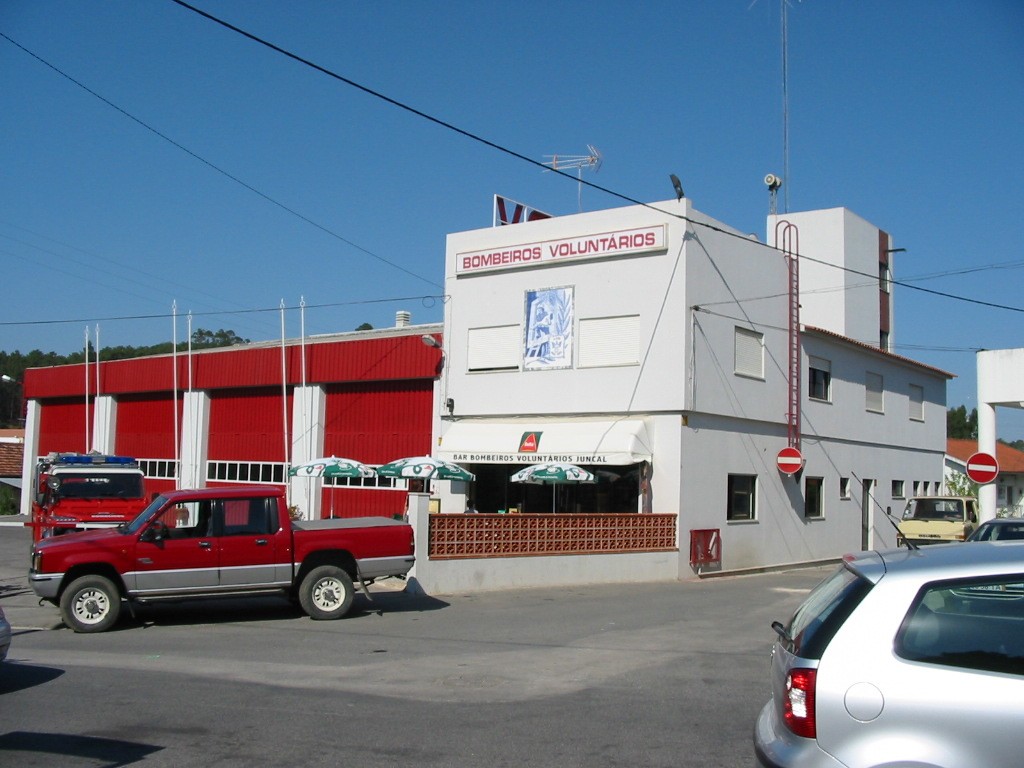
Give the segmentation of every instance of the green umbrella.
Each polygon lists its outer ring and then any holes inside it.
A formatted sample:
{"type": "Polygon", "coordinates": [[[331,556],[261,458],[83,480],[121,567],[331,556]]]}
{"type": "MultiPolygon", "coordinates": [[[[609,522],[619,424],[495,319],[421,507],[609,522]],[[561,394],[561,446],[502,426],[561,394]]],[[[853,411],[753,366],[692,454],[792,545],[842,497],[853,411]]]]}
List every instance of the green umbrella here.
{"type": "MultiPolygon", "coordinates": [[[[510,478],[512,482],[535,484],[551,484],[549,485],[592,483],[596,482],[596,475],[576,465],[564,463],[542,463],[528,466],[516,472],[510,478]]],[[[553,487],[552,492],[552,512],[555,512],[555,492],[553,487]]]]}
{"type": "Polygon", "coordinates": [[[407,458],[397,459],[376,468],[377,474],[384,477],[453,480],[473,481],[476,476],[460,466],[435,457],[427,456],[420,456],[407,458]]]}
{"type": "Polygon", "coordinates": [[[359,478],[371,478],[376,474],[372,468],[356,460],[331,456],[326,458],[317,458],[292,467],[288,471],[289,477],[359,478]]]}

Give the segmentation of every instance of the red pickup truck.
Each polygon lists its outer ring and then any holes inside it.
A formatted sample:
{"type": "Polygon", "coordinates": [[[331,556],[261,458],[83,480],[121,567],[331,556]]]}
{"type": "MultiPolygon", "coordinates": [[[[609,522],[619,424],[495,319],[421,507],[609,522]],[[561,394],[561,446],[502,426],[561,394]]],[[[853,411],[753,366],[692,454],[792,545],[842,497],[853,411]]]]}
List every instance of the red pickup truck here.
{"type": "Polygon", "coordinates": [[[115,625],[124,600],[130,605],[163,599],[258,594],[282,591],[297,601],[312,619],[339,619],[350,610],[358,581],[364,588],[376,579],[395,576],[404,578],[414,563],[414,532],[407,523],[380,517],[292,522],[282,489],[266,485],[171,491],[155,498],[134,520],[116,528],[81,532],[42,540],[33,545],[29,582],[38,596],[59,606],[64,623],[76,632],[101,632],[115,625]]]}

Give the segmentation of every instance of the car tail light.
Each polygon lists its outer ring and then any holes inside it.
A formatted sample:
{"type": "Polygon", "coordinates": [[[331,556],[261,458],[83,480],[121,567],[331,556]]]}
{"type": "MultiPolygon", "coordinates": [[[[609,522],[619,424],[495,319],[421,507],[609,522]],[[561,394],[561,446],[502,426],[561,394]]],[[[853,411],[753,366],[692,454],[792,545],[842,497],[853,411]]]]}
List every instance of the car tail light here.
{"type": "Polygon", "coordinates": [[[793,733],[801,737],[816,738],[815,702],[816,669],[793,668],[787,676],[784,703],[784,722],[793,733]]]}

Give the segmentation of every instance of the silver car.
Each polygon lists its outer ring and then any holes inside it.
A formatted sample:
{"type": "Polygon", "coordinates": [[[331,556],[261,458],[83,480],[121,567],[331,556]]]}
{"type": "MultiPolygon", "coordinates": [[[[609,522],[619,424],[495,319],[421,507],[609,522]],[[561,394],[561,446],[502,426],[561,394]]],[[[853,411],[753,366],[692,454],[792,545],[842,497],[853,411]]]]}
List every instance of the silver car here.
{"type": "Polygon", "coordinates": [[[982,541],[970,546],[955,544],[848,555],[840,567],[812,591],[787,624],[772,624],[778,636],[771,655],[771,697],[755,725],[754,742],[757,765],[772,768],[870,768],[905,766],[945,768],[1018,768],[1024,761],[1020,730],[1024,720],[1024,548],[982,541]]]}
{"type": "Polygon", "coordinates": [[[1024,540],[1024,519],[1018,518],[995,518],[983,523],[968,537],[967,541],[979,541],[998,540],[1002,541],[1013,540],[1024,540]]]}

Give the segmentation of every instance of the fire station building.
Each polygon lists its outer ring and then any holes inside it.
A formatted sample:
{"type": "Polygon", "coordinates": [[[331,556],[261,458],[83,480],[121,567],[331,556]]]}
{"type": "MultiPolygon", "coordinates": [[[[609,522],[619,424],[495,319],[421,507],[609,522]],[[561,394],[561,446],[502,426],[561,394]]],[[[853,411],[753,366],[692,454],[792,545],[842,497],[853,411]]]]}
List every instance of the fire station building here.
{"type": "MultiPolygon", "coordinates": [[[[948,373],[892,353],[895,330],[891,237],[842,208],[769,217],[763,241],[700,214],[686,198],[450,234],[447,241],[444,326],[413,326],[172,356],[99,364],[99,386],[84,398],[82,365],[27,372],[26,472],[39,453],[86,448],[83,425],[92,424],[88,448],[143,457],[156,488],[238,482],[286,483],[286,464],[333,453],[373,464],[429,453],[464,466],[477,476],[474,482],[434,481],[425,495],[411,494],[407,508],[417,534],[416,582],[428,592],[576,583],[690,578],[696,574],[827,560],[855,550],[894,546],[895,532],[884,511],[902,509],[904,496],[941,490],[948,373]],[[595,483],[534,486],[510,482],[515,471],[535,462],[573,463],[595,474],[595,483]]],[[[321,480],[291,479],[290,498],[307,517],[402,513],[409,495],[402,481],[368,480],[372,487],[323,486],[321,480]]]]}

